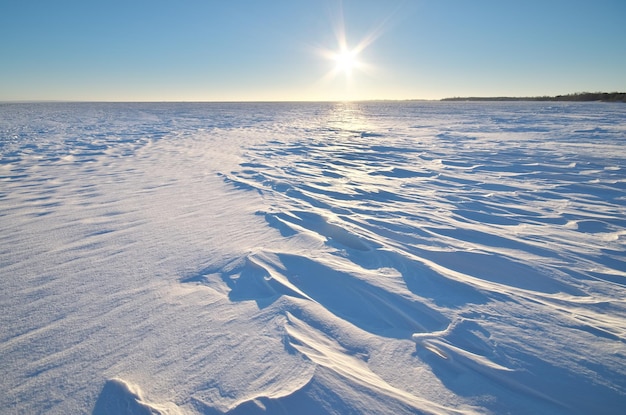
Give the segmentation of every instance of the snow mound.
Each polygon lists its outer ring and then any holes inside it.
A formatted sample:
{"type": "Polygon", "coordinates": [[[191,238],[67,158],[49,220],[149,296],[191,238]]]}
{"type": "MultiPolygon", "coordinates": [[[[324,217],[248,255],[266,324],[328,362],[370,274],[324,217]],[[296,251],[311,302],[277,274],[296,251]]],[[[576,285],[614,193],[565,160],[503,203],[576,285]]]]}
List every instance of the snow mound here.
{"type": "Polygon", "coordinates": [[[182,413],[173,403],[163,404],[157,404],[146,402],[139,387],[121,379],[114,378],[114,379],[107,380],[96,402],[92,415],[181,415],[182,413]]]}

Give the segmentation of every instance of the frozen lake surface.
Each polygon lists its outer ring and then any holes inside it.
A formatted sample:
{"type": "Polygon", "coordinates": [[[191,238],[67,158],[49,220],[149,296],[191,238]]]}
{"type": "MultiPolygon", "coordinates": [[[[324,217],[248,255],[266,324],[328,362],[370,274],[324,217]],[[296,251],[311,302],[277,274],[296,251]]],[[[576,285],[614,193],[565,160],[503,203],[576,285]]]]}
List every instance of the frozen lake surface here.
{"type": "Polygon", "coordinates": [[[122,104],[92,103],[0,104],[0,414],[451,414],[623,414],[626,407],[626,108],[623,104],[514,102],[510,103],[374,102],[370,103],[122,104]]]}

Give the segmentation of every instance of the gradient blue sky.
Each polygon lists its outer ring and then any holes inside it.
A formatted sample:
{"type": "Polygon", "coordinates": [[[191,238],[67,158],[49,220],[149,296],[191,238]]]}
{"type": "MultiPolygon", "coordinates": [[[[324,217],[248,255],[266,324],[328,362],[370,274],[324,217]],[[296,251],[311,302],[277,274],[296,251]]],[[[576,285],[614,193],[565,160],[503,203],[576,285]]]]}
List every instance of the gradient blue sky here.
{"type": "Polygon", "coordinates": [[[626,91],[626,0],[343,0],[203,0],[107,0],[0,0],[0,101],[17,100],[194,101],[392,99],[435,99],[452,96],[528,96],[588,91],[626,91]],[[350,79],[342,74],[333,75],[334,62],[324,57],[322,51],[338,51],[342,28],[349,48],[367,39],[371,41],[358,57],[364,66],[353,70],[350,79]]]}

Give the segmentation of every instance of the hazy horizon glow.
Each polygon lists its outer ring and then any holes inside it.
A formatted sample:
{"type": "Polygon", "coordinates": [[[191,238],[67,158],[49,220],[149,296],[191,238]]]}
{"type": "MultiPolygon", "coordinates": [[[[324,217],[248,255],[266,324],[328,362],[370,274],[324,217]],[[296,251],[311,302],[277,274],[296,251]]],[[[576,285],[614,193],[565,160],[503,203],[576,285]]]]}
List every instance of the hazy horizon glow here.
{"type": "Polygon", "coordinates": [[[458,0],[424,1],[333,0],[294,2],[281,0],[265,4],[253,1],[213,2],[191,1],[179,5],[161,0],[91,4],[74,0],[56,2],[28,1],[0,5],[0,57],[0,100],[139,101],[316,101],[391,99],[436,99],[453,96],[536,96],[588,91],[626,91],[626,27],[626,2],[617,0],[577,1],[554,0],[548,3],[534,0],[518,3],[484,0],[470,3],[458,0]]]}

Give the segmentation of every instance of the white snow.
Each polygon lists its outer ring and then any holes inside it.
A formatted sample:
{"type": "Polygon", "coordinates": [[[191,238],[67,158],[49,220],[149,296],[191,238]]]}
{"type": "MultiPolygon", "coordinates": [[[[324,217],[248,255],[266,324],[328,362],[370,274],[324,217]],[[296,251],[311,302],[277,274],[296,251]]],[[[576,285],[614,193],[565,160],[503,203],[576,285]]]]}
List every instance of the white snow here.
{"type": "Polygon", "coordinates": [[[363,413],[622,414],[626,406],[626,109],[621,104],[513,102],[508,103],[372,102],[364,103],[286,103],[136,104],[80,103],[0,104],[0,414],[336,414],[363,413]]]}

